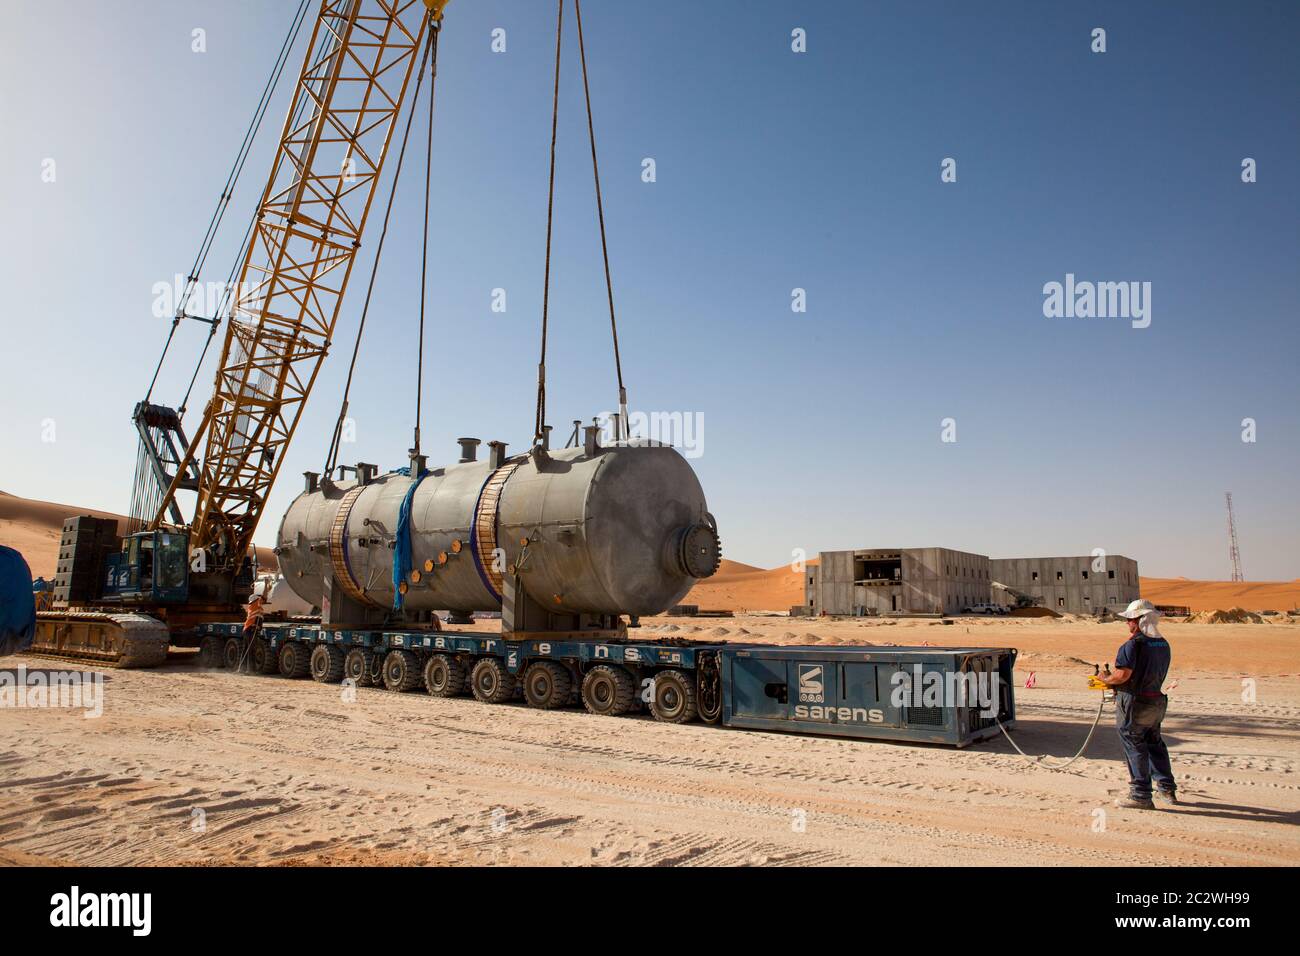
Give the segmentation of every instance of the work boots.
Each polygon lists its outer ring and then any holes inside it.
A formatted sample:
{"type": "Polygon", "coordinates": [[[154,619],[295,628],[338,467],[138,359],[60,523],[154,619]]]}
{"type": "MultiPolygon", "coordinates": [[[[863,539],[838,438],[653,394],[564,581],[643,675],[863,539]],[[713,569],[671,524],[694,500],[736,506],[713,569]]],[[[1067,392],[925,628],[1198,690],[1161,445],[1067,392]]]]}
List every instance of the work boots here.
{"type": "Polygon", "coordinates": [[[1132,796],[1116,799],[1116,806],[1120,808],[1131,809],[1139,809],[1150,810],[1155,808],[1151,799],[1143,799],[1132,796]]]}

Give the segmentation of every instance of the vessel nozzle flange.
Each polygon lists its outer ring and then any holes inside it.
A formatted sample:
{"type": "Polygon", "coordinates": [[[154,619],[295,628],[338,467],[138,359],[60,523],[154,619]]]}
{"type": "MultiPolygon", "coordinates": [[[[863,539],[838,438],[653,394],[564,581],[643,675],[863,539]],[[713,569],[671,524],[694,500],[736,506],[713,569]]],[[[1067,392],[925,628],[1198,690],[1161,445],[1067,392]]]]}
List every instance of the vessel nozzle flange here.
{"type": "Polygon", "coordinates": [[[703,523],[697,523],[684,528],[679,532],[677,558],[680,570],[691,577],[699,579],[707,578],[716,573],[720,566],[721,556],[720,542],[715,526],[703,523]]]}

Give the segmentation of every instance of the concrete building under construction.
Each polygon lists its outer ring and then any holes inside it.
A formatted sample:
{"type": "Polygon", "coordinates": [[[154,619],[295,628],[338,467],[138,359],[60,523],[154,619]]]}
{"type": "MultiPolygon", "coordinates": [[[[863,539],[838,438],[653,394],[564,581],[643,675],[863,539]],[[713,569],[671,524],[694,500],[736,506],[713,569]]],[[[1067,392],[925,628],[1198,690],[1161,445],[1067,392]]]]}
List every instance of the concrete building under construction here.
{"type": "Polygon", "coordinates": [[[1140,597],[1138,565],[1136,561],[1123,555],[995,559],[989,562],[992,579],[1011,591],[995,588],[994,599],[997,603],[1015,605],[1015,593],[1029,596],[1036,604],[1058,612],[1082,614],[1093,614],[1105,608],[1121,608],[1140,597]]]}
{"type": "Polygon", "coordinates": [[[855,550],[820,552],[819,564],[808,567],[805,574],[805,604],[808,614],[817,614],[960,613],[968,605],[991,602],[990,562],[986,556],[943,548],[927,548],[855,550]]]}
{"type": "Polygon", "coordinates": [[[870,549],[821,552],[818,563],[807,568],[804,576],[805,598],[802,614],[865,615],[900,613],[930,613],[957,614],[974,604],[1037,605],[1061,613],[1090,614],[1121,608],[1139,597],[1138,562],[1121,555],[991,559],[984,555],[938,547],[906,549],[870,549]]]}

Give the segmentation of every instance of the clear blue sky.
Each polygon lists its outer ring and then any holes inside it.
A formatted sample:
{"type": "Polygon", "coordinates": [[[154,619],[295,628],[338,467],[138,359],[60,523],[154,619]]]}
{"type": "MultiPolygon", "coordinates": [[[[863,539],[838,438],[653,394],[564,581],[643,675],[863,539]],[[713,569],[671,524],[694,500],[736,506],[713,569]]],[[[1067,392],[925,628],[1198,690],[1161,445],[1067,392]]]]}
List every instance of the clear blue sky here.
{"type": "MultiPolygon", "coordinates": [[[[1084,553],[1098,547],[1137,558],[1144,574],[1223,578],[1228,573],[1223,491],[1233,491],[1247,578],[1300,577],[1298,295],[1300,12],[1294,3],[939,3],[587,2],[585,24],[626,376],[634,408],[703,414],[704,455],[695,461],[731,558],[769,567],[789,560],[791,549],[941,545],[1001,556],[1084,553]],[[1042,286],[1069,273],[1088,280],[1152,282],[1152,322],[1044,317],[1042,286]],[[1090,31],[1107,29],[1107,53],[1090,53],[1090,31]],[[1258,161],[1258,183],[1241,183],[1242,158],[1258,161]],[[957,183],[939,182],[944,157],[957,159],[957,183]],[[792,288],[807,289],[808,312],[791,312],[792,288]],[[808,53],[790,51],[793,28],[806,28],[808,53]],[[940,442],[940,421],[956,419],[957,442],[940,442]],[[641,182],[642,158],[655,158],[658,182],[641,182]],[[1257,420],[1258,441],[1240,441],[1244,417],[1257,420]]],[[[124,512],[136,450],[129,412],[142,396],[169,322],[151,316],[152,285],[186,271],[295,4],[285,2],[9,2],[0,50],[0,176],[3,378],[0,382],[0,490],[124,512]],[[207,53],[190,52],[194,28],[206,29],[207,53]],[[40,181],[44,159],[56,160],[56,182],[40,181]],[[55,420],[56,441],[42,442],[43,420],[55,420]]],[[[536,0],[452,1],[440,50],[424,441],[434,463],[452,460],[459,434],[524,444],[531,433],[541,296],[554,5],[536,0]],[[489,311],[494,287],[507,289],[507,313],[489,311]],[[492,53],[490,32],[506,29],[507,53],[492,53]]],[[[557,434],[616,400],[575,44],[570,32],[562,87],[549,405],[557,434]]],[[[403,181],[353,397],[359,437],[345,458],[402,465],[413,414],[422,170],[416,153],[403,181]]],[[[257,538],[269,541],[305,470],[321,466],[379,226],[374,217],[335,342],[257,538]]],[[[177,403],[204,333],[188,327],[154,397],[177,403]]],[[[270,135],[250,161],[230,221],[241,232],[267,168],[270,135]]],[[[238,235],[229,228],[209,278],[224,279],[238,235]]],[[[267,129],[278,132],[288,87],[282,88],[267,129]]]]}

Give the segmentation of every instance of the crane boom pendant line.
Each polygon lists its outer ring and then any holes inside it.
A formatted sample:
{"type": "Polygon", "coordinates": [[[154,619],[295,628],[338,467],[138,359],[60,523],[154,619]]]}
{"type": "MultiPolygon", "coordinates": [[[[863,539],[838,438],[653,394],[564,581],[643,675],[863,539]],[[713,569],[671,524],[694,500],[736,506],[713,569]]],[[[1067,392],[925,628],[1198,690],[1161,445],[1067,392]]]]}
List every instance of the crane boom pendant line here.
{"type": "MultiPolygon", "coordinates": [[[[208,549],[221,567],[242,562],[303,409],[330,344],[344,293],[401,106],[430,19],[429,8],[419,0],[322,0],[258,213],[256,229],[241,271],[238,297],[225,335],[213,396],[204,412],[207,436],[190,547],[208,549]],[[308,104],[301,122],[294,119],[302,103],[308,104]]],[[[178,486],[174,480],[154,521],[159,523],[178,486]]]]}

